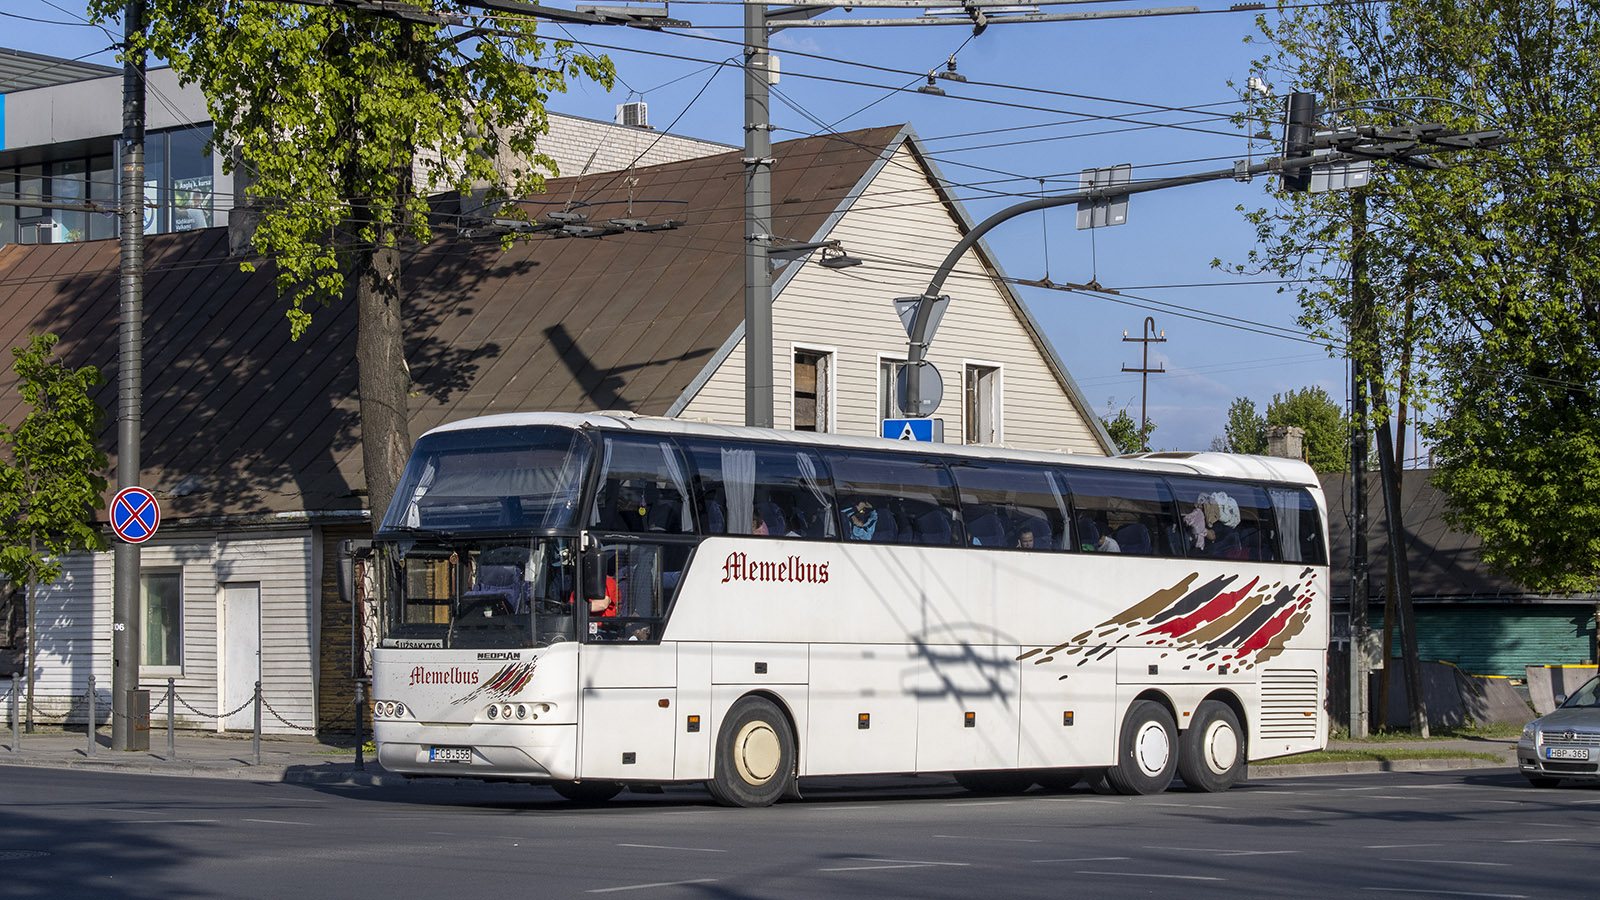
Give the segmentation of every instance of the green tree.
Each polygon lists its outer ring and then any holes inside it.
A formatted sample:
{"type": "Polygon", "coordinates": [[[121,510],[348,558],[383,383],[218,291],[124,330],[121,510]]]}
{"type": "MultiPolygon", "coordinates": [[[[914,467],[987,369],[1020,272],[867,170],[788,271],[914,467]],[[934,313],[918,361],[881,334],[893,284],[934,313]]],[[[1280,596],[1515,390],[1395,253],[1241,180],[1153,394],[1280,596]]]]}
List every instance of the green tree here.
{"type": "Polygon", "coordinates": [[[1115,400],[1108,400],[1106,415],[1101,417],[1101,421],[1120,453],[1125,454],[1142,452],[1148,445],[1149,439],[1157,427],[1157,422],[1147,420],[1142,430],[1139,421],[1132,418],[1126,406],[1116,412],[1115,416],[1111,415],[1115,400]]]}
{"type": "Polygon", "coordinates": [[[1338,404],[1321,387],[1308,387],[1273,396],[1265,415],[1265,427],[1300,427],[1304,432],[1305,459],[1317,473],[1341,472],[1348,469],[1349,427],[1348,420],[1338,404]]]}
{"type": "MultiPolygon", "coordinates": [[[[1497,127],[1514,139],[1503,149],[1446,153],[1441,169],[1378,166],[1365,190],[1276,196],[1268,207],[1247,212],[1261,244],[1240,269],[1269,271],[1298,281],[1303,323],[1379,372],[1372,405],[1373,423],[1388,422],[1402,347],[1415,352],[1414,395],[1434,408],[1424,433],[1433,443],[1437,483],[1446,494],[1453,522],[1482,536],[1484,559],[1534,590],[1575,593],[1600,588],[1600,170],[1591,165],[1600,143],[1600,5],[1593,0],[1397,0],[1296,8],[1284,2],[1273,19],[1259,18],[1263,51],[1255,72],[1286,89],[1317,93],[1325,126],[1387,128],[1434,121],[1461,132],[1497,127]],[[1357,235],[1376,302],[1375,319],[1352,321],[1351,271],[1357,235]]],[[[1261,101],[1252,118],[1280,119],[1282,100],[1261,101]]]]}
{"type": "Polygon", "coordinates": [[[31,411],[14,428],[0,427],[0,563],[0,575],[25,588],[27,600],[27,727],[32,730],[34,685],[37,668],[37,588],[57,580],[62,568],[61,556],[75,551],[104,549],[104,542],[93,523],[92,510],[104,505],[106,457],[95,442],[102,413],[87,392],[103,380],[95,367],[69,369],[52,353],[57,336],[33,335],[27,347],[13,349],[18,392],[31,411]]]}
{"type": "Polygon", "coordinates": [[[1245,397],[1238,397],[1229,407],[1224,433],[1223,449],[1228,452],[1248,454],[1264,454],[1267,450],[1266,421],[1257,411],[1253,401],[1245,397]]]}
{"type": "MultiPolygon", "coordinates": [[[[255,251],[274,266],[279,292],[289,300],[288,322],[296,338],[308,327],[314,306],[353,298],[357,307],[360,416],[369,505],[376,526],[395,490],[411,446],[406,407],[411,384],[405,353],[402,245],[431,240],[428,199],[433,194],[488,184],[490,203],[539,191],[555,164],[534,145],[547,128],[544,103],[551,92],[566,90],[568,79],[590,78],[610,88],[614,74],[609,60],[575,52],[570,42],[538,40],[533,19],[487,16],[461,0],[398,0],[382,10],[241,0],[146,0],[148,29],[135,47],[169,63],[183,83],[199,83],[215,126],[211,147],[250,174],[247,197],[261,217],[252,237],[255,251]],[[433,24],[443,17],[463,25],[433,24]]],[[[90,0],[89,11],[98,23],[121,16],[124,0],[90,0]]]]}

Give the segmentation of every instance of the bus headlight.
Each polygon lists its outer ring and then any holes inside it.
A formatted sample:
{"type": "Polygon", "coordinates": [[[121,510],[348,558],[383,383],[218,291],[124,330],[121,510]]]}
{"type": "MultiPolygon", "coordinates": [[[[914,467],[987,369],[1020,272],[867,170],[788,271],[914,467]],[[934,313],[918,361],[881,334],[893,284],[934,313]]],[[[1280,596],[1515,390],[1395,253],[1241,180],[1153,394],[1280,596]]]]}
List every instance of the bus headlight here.
{"type": "Polygon", "coordinates": [[[522,704],[518,704],[516,708],[516,713],[519,720],[526,718],[528,710],[526,706],[522,704]]]}
{"type": "Polygon", "coordinates": [[[487,714],[490,719],[494,719],[498,717],[498,707],[491,704],[487,710],[487,714]]]}

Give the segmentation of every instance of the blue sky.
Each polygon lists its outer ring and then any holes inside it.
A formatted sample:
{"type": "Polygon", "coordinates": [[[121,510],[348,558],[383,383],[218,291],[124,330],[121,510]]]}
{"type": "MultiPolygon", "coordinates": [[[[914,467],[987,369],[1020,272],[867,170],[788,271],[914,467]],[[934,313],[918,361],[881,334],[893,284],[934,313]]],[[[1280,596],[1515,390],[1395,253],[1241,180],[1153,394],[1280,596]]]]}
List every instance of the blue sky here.
{"type": "MultiPolygon", "coordinates": [[[[1243,42],[1255,29],[1254,13],[1217,13],[991,26],[974,38],[971,27],[792,28],[772,36],[782,75],[771,105],[776,141],[834,130],[905,123],[913,125],[977,220],[1036,193],[1076,190],[1079,169],[1131,162],[1136,180],[1223,168],[1249,156],[1253,147],[1222,116],[1238,108],[1237,90],[1259,49],[1243,42]],[[945,98],[891,89],[918,86],[957,49],[957,68],[972,84],[938,81],[945,98]]],[[[1223,181],[1132,197],[1127,225],[1077,232],[1073,208],[1025,216],[999,227],[987,237],[1007,275],[1033,280],[1048,274],[1053,283],[1096,281],[1123,292],[1120,298],[1021,287],[1021,294],[1098,413],[1110,403],[1140,415],[1140,378],[1119,370],[1141,365],[1141,345],[1121,341],[1124,331],[1137,337],[1149,315],[1168,340],[1151,346],[1151,363],[1168,371],[1149,377],[1149,417],[1159,424],[1151,445],[1166,449],[1206,449],[1223,428],[1229,403],[1247,395],[1263,410],[1273,394],[1316,384],[1341,404],[1348,398],[1346,367],[1297,328],[1298,303],[1274,283],[1249,283],[1212,268],[1212,259],[1241,263],[1253,246],[1254,234],[1235,207],[1269,205],[1268,183],[1223,181]]],[[[584,84],[550,100],[552,110],[607,120],[624,100],[646,100],[652,126],[734,145],[742,142],[742,86],[736,70],[714,63],[738,58],[742,9],[729,3],[674,2],[670,13],[697,26],[688,36],[608,27],[569,27],[566,33],[613,58],[620,79],[612,92],[584,84]]],[[[45,54],[115,64],[106,33],[80,24],[42,24],[6,16],[0,45],[45,54]]],[[[5,0],[6,11],[62,23],[82,22],[82,0],[5,0]]],[[[1048,13],[1146,8],[1114,0],[1045,8],[1048,13]]],[[[889,18],[905,12],[859,9],[827,18],[889,18]]],[[[1274,143],[1254,142],[1254,160],[1277,151],[1274,143]]],[[[919,294],[927,281],[911,280],[903,294],[919,294]]],[[[547,26],[544,33],[564,38],[561,27],[547,26]]],[[[1214,0],[1201,9],[1226,10],[1214,0]]]]}

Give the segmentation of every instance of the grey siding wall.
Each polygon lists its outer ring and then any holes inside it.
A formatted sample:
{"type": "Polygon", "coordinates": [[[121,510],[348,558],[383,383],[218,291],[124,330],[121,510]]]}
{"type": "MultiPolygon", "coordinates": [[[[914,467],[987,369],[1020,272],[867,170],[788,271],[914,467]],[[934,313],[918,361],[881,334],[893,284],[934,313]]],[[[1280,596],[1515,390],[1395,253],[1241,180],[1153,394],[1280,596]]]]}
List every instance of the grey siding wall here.
{"type": "MultiPolygon", "coordinates": [[[[158,727],[167,720],[164,702],[167,678],[175,678],[177,723],[181,726],[219,730],[222,697],[219,615],[223,583],[259,582],[261,593],[261,661],[264,698],[278,714],[263,712],[264,730],[269,733],[297,733],[313,728],[317,669],[314,627],[316,603],[312,533],[306,532],[177,536],[141,548],[141,570],[182,568],[182,665],[173,669],[141,667],[141,686],[151,691],[152,720],[158,727]]],[[[83,699],[89,674],[96,677],[100,722],[109,721],[113,592],[113,553],[74,554],[65,561],[63,577],[40,591],[38,680],[35,693],[38,720],[82,723],[87,715],[83,699]]]]}

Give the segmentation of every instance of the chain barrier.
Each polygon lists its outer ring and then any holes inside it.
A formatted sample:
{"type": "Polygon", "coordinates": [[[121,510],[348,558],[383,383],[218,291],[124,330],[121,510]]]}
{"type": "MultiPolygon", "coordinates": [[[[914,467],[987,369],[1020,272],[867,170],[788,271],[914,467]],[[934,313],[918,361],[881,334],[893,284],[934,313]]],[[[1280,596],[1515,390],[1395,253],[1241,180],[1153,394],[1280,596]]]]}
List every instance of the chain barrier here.
{"type": "Polygon", "coordinates": [[[233,716],[251,706],[254,701],[253,697],[248,699],[232,710],[216,714],[207,713],[195,708],[175,691],[173,695],[175,700],[192,713],[203,718],[216,720],[233,716]]]}
{"type": "MultiPolygon", "coordinates": [[[[22,705],[21,715],[26,719],[28,715],[28,709],[31,705],[32,718],[63,723],[74,714],[80,704],[87,704],[90,697],[90,691],[69,698],[66,711],[58,714],[47,712],[39,707],[37,700],[30,704],[25,702],[22,705]]],[[[97,703],[99,693],[95,691],[97,703]]]]}
{"type": "Polygon", "coordinates": [[[316,730],[315,726],[301,726],[288,721],[271,706],[263,696],[261,700],[262,706],[280,722],[284,725],[295,730],[307,732],[312,732],[316,730]]]}

